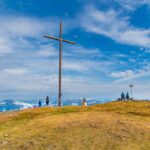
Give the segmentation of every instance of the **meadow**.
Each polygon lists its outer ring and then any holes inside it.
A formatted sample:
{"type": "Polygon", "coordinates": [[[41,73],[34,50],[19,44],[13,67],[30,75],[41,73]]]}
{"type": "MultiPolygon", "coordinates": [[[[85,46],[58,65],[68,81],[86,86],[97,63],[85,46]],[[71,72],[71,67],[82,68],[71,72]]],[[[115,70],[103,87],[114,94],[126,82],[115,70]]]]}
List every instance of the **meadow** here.
{"type": "Polygon", "coordinates": [[[80,106],[53,107],[35,108],[18,111],[0,113],[0,150],[150,150],[150,102],[146,101],[142,101],[136,102],[130,101],[128,102],[113,102],[91,106],[86,107],[80,106]]]}

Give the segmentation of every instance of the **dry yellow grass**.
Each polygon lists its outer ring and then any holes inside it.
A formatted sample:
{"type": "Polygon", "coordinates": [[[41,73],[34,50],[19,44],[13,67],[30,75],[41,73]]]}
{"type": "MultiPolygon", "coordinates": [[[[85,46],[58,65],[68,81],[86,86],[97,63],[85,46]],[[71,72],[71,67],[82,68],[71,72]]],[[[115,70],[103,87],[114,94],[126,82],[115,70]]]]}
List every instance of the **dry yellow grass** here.
{"type": "Polygon", "coordinates": [[[88,107],[73,107],[51,108],[43,108],[29,109],[17,112],[13,112],[1,113],[0,120],[0,150],[150,150],[150,102],[113,102],[111,103],[104,104],[88,107]]]}

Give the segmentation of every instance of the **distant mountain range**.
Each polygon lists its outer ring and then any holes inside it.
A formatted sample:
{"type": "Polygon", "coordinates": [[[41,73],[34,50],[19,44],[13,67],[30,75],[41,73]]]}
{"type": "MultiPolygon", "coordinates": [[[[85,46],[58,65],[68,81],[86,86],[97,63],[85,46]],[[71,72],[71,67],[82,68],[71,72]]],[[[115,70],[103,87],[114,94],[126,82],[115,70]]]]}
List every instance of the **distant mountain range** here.
{"type": "MultiPolygon", "coordinates": [[[[19,110],[29,108],[38,107],[38,101],[36,100],[30,100],[24,101],[14,100],[8,99],[6,100],[0,100],[0,112],[7,111],[15,110],[19,110]]],[[[65,106],[69,105],[76,106],[80,106],[82,104],[82,100],[80,99],[64,99],[62,105],[65,106]]],[[[107,102],[112,100],[110,99],[98,100],[94,99],[91,99],[87,100],[88,105],[90,105],[102,103],[107,102]]],[[[56,101],[51,101],[50,106],[57,106],[57,101],[55,100],[56,101]]],[[[45,101],[41,101],[43,102],[42,105],[43,106],[45,106],[45,101]]]]}
{"type": "Polygon", "coordinates": [[[0,101],[0,110],[1,112],[4,111],[18,110],[27,108],[31,108],[34,106],[32,105],[34,104],[25,102],[21,101],[9,100],[11,99],[7,100],[4,100],[0,101]]]}

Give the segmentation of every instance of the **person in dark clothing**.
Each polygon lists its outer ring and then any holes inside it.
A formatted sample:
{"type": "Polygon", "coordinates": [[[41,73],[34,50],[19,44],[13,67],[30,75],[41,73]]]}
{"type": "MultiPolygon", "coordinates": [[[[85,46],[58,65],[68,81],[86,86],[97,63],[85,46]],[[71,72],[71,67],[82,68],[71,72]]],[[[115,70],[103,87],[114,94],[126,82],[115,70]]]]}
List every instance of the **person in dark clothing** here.
{"type": "Polygon", "coordinates": [[[42,103],[40,99],[39,101],[39,107],[43,106],[42,105],[42,103]]]}
{"type": "Polygon", "coordinates": [[[46,99],[46,104],[48,107],[49,103],[49,96],[47,96],[46,99]]]}
{"type": "Polygon", "coordinates": [[[130,97],[128,91],[126,94],[126,100],[130,100],[130,97]]]}
{"type": "Polygon", "coordinates": [[[123,101],[124,100],[125,102],[125,95],[123,91],[121,94],[121,100],[123,101]]]}

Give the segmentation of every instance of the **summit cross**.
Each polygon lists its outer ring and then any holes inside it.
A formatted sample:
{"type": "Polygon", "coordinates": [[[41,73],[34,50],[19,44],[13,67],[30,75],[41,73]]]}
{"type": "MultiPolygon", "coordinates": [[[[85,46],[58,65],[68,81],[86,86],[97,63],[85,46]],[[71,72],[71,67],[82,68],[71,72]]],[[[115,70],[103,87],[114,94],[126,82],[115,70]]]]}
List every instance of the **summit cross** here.
{"type": "Polygon", "coordinates": [[[47,38],[58,41],[59,43],[59,75],[58,90],[58,106],[61,106],[62,92],[62,44],[63,42],[71,44],[75,44],[77,43],[67,40],[63,39],[62,36],[62,32],[63,34],[62,29],[62,21],[60,21],[60,29],[59,38],[51,36],[46,36],[44,35],[45,38],[47,38]]]}

